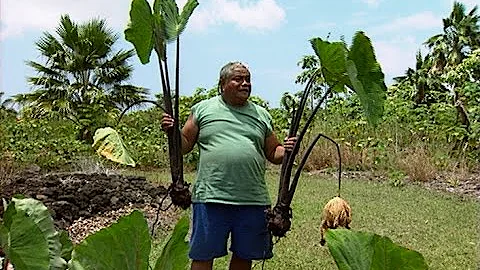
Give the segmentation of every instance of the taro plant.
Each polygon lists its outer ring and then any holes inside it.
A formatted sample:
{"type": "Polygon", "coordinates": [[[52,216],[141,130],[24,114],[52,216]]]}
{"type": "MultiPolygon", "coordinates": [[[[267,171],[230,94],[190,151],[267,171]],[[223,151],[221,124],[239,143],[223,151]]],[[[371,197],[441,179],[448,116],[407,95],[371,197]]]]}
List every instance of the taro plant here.
{"type": "MultiPolygon", "coordinates": [[[[149,63],[152,50],[156,52],[158,60],[163,97],[163,106],[156,101],[144,100],[134,103],[123,111],[125,112],[133,106],[143,102],[147,102],[152,103],[160,108],[173,117],[175,126],[167,131],[170,166],[172,182],[168,190],[172,201],[174,205],[178,205],[184,209],[188,208],[191,203],[191,194],[189,190],[189,184],[184,181],[183,170],[183,159],[181,149],[181,134],[179,124],[179,87],[180,35],[185,29],[188,21],[194,10],[198,5],[197,0],[188,0],[180,13],[175,0],[155,0],[153,4],[153,9],[146,0],[133,0],[131,4],[130,15],[130,22],[125,32],[125,38],[134,45],[137,55],[143,65],[149,63]],[[167,43],[176,42],[175,80],[174,95],[172,99],[172,89],[170,81],[167,57],[167,43]]],[[[104,149],[103,153],[108,153],[110,149],[104,149]]],[[[103,136],[102,138],[108,139],[112,136],[103,136]]],[[[114,137],[120,138],[114,134],[114,137]]],[[[109,145],[105,143],[101,145],[109,145]]]]}
{"type": "Polygon", "coordinates": [[[313,147],[320,137],[327,137],[321,134],[315,138],[305,152],[292,180],[291,176],[296,156],[299,152],[301,143],[317,112],[321,107],[324,101],[333,93],[343,93],[349,90],[358,95],[368,121],[373,124],[377,124],[382,116],[386,90],[386,86],[384,82],[384,75],[379,64],[376,59],[370,39],[362,32],[357,32],[354,36],[352,45],[348,48],[344,42],[331,42],[316,38],[309,40],[318,59],[318,68],[309,74],[309,79],[302,94],[301,99],[297,107],[293,106],[292,118],[288,136],[297,136],[297,142],[292,152],[286,152],[282,163],[278,195],[276,205],[268,214],[269,228],[274,236],[283,237],[290,230],[292,213],[291,204],[297,184],[306,161],[313,147]],[[319,81],[322,85],[324,95],[319,100],[300,131],[300,124],[309,94],[319,81]]]}
{"type": "MultiPolygon", "coordinates": [[[[39,201],[29,198],[13,198],[8,205],[4,202],[6,210],[0,222],[0,269],[6,269],[10,263],[17,270],[35,270],[64,269],[74,270],[93,269],[97,270],[124,269],[146,270],[152,268],[149,264],[151,245],[151,240],[146,219],[140,211],[135,210],[130,214],[121,218],[115,223],[89,236],[77,245],[73,245],[66,231],[59,232],[55,230],[53,220],[47,208],[39,201]]],[[[188,244],[185,240],[189,227],[188,215],[184,215],[177,223],[153,269],[160,270],[186,269],[189,261],[187,256],[188,244]]]]}
{"type": "MultiPolygon", "coordinates": [[[[310,144],[304,154],[291,182],[290,180],[296,155],[298,154],[300,145],[315,115],[323,103],[333,92],[342,93],[348,89],[355,92],[361,101],[365,114],[369,122],[376,126],[382,115],[386,89],[384,78],[380,65],[376,60],[372,45],[368,37],[362,32],[357,32],[354,37],[352,46],[348,50],[344,42],[330,42],[317,38],[311,39],[311,44],[319,60],[319,67],[309,74],[309,78],[299,103],[297,107],[292,98],[287,98],[290,103],[292,114],[288,136],[297,136],[297,142],[292,152],[286,152],[281,167],[279,189],[276,205],[267,215],[269,229],[275,237],[283,237],[290,230],[292,214],[291,204],[300,175],[308,157],[317,141],[322,137],[334,143],[337,149],[339,162],[338,185],[338,197],[340,197],[341,181],[341,156],[339,146],[334,140],[322,134],[318,134],[310,144]],[[308,117],[302,129],[298,133],[303,114],[310,93],[317,82],[322,82],[324,93],[308,117]]],[[[372,233],[358,232],[342,229],[328,229],[326,233],[326,240],[330,252],[340,270],[355,269],[361,270],[386,269],[429,269],[421,253],[394,244],[389,238],[380,236],[372,233]]]]}
{"type": "Polygon", "coordinates": [[[356,232],[344,229],[337,229],[333,230],[328,230],[326,234],[326,238],[329,250],[339,270],[398,270],[405,269],[416,270],[424,270],[429,268],[423,256],[419,252],[405,248],[394,243],[387,237],[381,236],[373,233],[365,232],[356,232]]]}
{"type": "MultiPolygon", "coordinates": [[[[6,211],[0,221],[0,261],[2,269],[6,269],[10,263],[16,270],[31,269],[41,270],[56,269],[67,269],[71,270],[90,269],[100,270],[121,269],[144,270],[148,269],[165,270],[186,269],[189,263],[188,254],[189,247],[186,238],[189,228],[189,219],[187,214],[180,218],[164,246],[161,254],[152,268],[149,262],[152,242],[148,230],[147,222],[142,213],[137,210],[126,216],[122,217],[115,223],[89,236],[77,245],[73,245],[67,233],[56,231],[52,219],[47,208],[39,201],[29,198],[13,198],[7,205],[4,201],[6,211]]],[[[418,252],[404,248],[395,244],[388,238],[371,233],[355,232],[349,230],[338,229],[327,231],[326,236],[329,249],[339,269],[378,270],[402,269],[419,270],[428,269],[423,256],[418,252]]]]}

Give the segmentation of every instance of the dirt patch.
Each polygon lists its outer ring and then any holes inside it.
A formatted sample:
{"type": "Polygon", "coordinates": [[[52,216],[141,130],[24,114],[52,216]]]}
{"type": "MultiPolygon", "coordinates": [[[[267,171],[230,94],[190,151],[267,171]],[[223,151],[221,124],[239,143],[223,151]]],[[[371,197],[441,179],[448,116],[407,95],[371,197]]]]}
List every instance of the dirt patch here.
{"type": "MultiPolygon", "coordinates": [[[[165,197],[166,191],[165,187],[154,185],[147,181],[145,177],[137,176],[127,176],[111,173],[52,173],[43,175],[36,171],[26,171],[9,179],[2,186],[2,198],[10,199],[13,195],[20,194],[42,201],[51,213],[56,226],[69,232],[73,242],[77,243],[90,234],[116,221],[119,217],[127,214],[135,209],[139,209],[143,211],[149,225],[151,227],[156,217],[159,202],[165,197]]],[[[180,212],[173,207],[168,211],[159,213],[159,224],[169,227],[174,223],[180,212]]],[[[0,216],[3,215],[3,206],[0,206],[0,216]]]]}

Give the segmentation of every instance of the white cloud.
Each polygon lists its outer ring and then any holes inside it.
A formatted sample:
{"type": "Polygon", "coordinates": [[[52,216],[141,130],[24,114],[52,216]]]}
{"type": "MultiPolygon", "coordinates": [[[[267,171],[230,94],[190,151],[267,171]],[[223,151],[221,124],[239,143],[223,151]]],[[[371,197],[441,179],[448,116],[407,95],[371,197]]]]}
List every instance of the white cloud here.
{"type": "Polygon", "coordinates": [[[121,29],[127,24],[128,18],[129,1],[95,0],[70,1],[60,0],[45,0],[41,1],[23,0],[5,0],[1,2],[1,13],[0,17],[2,26],[0,34],[0,39],[21,35],[29,31],[51,31],[58,25],[59,19],[62,14],[69,14],[74,21],[85,21],[94,18],[103,18],[107,20],[109,27],[117,29],[121,29]]]}
{"type": "Polygon", "coordinates": [[[199,10],[192,15],[190,28],[198,30],[206,30],[209,26],[227,23],[233,24],[242,29],[253,30],[271,30],[277,28],[280,24],[284,22],[286,15],[284,9],[277,4],[275,0],[257,0],[259,1],[245,0],[236,1],[230,0],[213,0],[204,5],[199,6],[199,10]]]}
{"type": "Polygon", "coordinates": [[[418,50],[421,49],[421,43],[416,40],[413,36],[404,36],[404,37],[392,39],[387,41],[383,40],[376,41],[372,39],[372,44],[375,50],[377,60],[381,65],[383,71],[386,75],[386,82],[390,83],[393,77],[402,76],[409,67],[415,67],[415,56],[418,50]]]}
{"type": "Polygon", "coordinates": [[[375,7],[376,7],[380,4],[381,0],[360,0],[370,6],[375,7]]]}
{"type": "Polygon", "coordinates": [[[422,44],[428,36],[432,36],[432,32],[442,31],[442,19],[436,16],[431,12],[423,12],[404,17],[395,19],[390,22],[370,29],[373,45],[379,62],[382,66],[383,71],[386,75],[386,82],[391,84],[393,77],[402,76],[409,67],[415,67],[415,56],[418,50],[425,49],[422,44]]]}
{"type": "Polygon", "coordinates": [[[442,18],[435,16],[432,12],[428,11],[411,15],[406,17],[398,18],[391,22],[374,28],[372,30],[377,33],[398,32],[409,32],[415,30],[422,30],[436,28],[441,28],[442,18]]]}
{"type": "MultiPolygon", "coordinates": [[[[125,0],[88,0],[76,1],[54,0],[2,0],[0,13],[0,40],[9,37],[21,35],[29,31],[52,31],[58,24],[59,19],[62,14],[69,14],[74,21],[84,21],[94,18],[105,18],[109,26],[118,30],[123,29],[128,22],[130,5],[131,1],[125,0]]],[[[225,23],[231,23],[243,29],[266,30],[277,28],[285,19],[285,11],[277,4],[276,0],[206,0],[201,2],[192,16],[189,26],[192,30],[204,30],[213,25],[225,23]]],[[[180,10],[187,0],[177,0],[180,10]]]]}

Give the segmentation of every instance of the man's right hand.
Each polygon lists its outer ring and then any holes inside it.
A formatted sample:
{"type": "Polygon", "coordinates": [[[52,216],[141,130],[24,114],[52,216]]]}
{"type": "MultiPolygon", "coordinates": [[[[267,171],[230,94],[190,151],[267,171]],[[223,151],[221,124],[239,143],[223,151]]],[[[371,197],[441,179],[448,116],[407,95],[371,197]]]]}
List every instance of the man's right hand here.
{"type": "Polygon", "coordinates": [[[162,130],[166,131],[171,128],[172,128],[174,123],[174,119],[168,114],[167,113],[163,113],[162,116],[161,124],[162,130]]]}

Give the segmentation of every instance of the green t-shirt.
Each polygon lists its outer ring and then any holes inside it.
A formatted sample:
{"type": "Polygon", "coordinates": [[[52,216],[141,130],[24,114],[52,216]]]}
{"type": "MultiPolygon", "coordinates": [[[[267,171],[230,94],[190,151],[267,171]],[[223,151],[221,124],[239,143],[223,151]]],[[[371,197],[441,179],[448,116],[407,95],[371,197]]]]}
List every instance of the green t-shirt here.
{"type": "Polygon", "coordinates": [[[234,107],[226,104],[221,96],[217,96],[194,105],[192,109],[194,120],[199,128],[198,143],[200,154],[197,175],[193,190],[192,202],[209,202],[242,205],[270,205],[271,203],[265,181],[265,173],[266,157],[264,151],[265,139],[272,134],[272,119],[268,112],[263,108],[251,102],[242,107],[234,107]]]}

